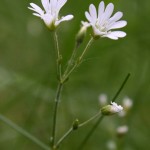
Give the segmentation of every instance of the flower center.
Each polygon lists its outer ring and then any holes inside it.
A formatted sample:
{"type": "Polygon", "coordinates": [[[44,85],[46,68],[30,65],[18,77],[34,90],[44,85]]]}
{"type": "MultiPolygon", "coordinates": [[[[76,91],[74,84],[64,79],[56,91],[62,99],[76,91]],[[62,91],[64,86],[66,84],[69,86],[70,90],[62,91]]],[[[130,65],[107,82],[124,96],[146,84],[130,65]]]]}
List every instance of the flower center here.
{"type": "Polygon", "coordinates": [[[97,20],[95,25],[97,29],[101,32],[106,34],[108,30],[107,31],[108,21],[105,21],[101,23],[97,20]]]}

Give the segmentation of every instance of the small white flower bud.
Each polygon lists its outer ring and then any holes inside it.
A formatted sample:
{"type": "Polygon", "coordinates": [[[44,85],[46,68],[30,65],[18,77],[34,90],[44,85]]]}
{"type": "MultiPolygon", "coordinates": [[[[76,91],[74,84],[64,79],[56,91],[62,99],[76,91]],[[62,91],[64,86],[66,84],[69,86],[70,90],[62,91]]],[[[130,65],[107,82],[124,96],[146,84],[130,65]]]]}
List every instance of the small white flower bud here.
{"type": "Polygon", "coordinates": [[[107,142],[107,146],[108,150],[116,150],[117,147],[115,142],[111,140],[107,142]]]}
{"type": "Polygon", "coordinates": [[[79,46],[83,41],[85,37],[87,30],[87,28],[91,25],[89,23],[82,21],[81,24],[82,22],[82,26],[78,33],[76,37],[77,46],[79,46]]]}
{"type": "Polygon", "coordinates": [[[102,106],[101,113],[104,115],[112,115],[118,113],[123,110],[123,107],[121,105],[117,105],[117,103],[113,102],[111,102],[111,105],[107,105],[103,107],[102,106]]]}
{"type": "Polygon", "coordinates": [[[122,126],[121,126],[117,128],[117,133],[118,137],[121,137],[125,135],[128,131],[128,126],[124,125],[122,126]]]}
{"type": "Polygon", "coordinates": [[[123,99],[123,107],[127,110],[128,110],[133,106],[133,102],[130,98],[126,97],[123,99]]]}
{"type": "Polygon", "coordinates": [[[106,94],[100,94],[98,100],[99,98],[99,102],[101,106],[105,106],[107,103],[107,99],[108,99],[106,94]]]}
{"type": "Polygon", "coordinates": [[[127,111],[123,110],[122,111],[118,113],[119,117],[125,117],[126,116],[126,112],[127,111]]]}

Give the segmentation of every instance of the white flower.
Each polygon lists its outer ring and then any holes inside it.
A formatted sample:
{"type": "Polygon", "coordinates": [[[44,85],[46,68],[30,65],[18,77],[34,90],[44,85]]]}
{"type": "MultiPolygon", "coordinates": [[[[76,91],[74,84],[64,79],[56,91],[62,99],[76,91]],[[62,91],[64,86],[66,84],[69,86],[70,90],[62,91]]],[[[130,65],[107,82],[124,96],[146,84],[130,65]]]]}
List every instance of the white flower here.
{"type": "Polygon", "coordinates": [[[133,102],[130,98],[126,97],[122,100],[124,101],[122,103],[124,110],[119,113],[118,115],[121,117],[125,117],[128,113],[128,111],[132,108],[133,104],[133,102]]]}
{"type": "Polygon", "coordinates": [[[126,33],[122,31],[110,31],[113,29],[121,28],[127,25],[127,22],[123,20],[119,20],[122,18],[123,14],[123,13],[119,11],[112,16],[113,11],[114,9],[114,5],[111,3],[109,3],[105,9],[105,5],[103,1],[99,3],[98,12],[97,12],[95,7],[92,3],[89,7],[89,12],[86,11],[85,14],[86,17],[93,29],[94,35],[95,37],[99,36],[103,37],[107,37],[111,39],[116,40],[119,38],[122,38],[126,36],[126,33]]]}
{"type": "Polygon", "coordinates": [[[116,150],[117,147],[115,142],[111,140],[107,142],[107,146],[108,150],[116,150]]]}
{"type": "Polygon", "coordinates": [[[123,107],[128,110],[129,109],[132,107],[133,103],[133,102],[130,98],[126,97],[123,99],[123,107]]]}
{"type": "Polygon", "coordinates": [[[59,18],[59,12],[60,10],[64,5],[67,1],[68,0],[41,0],[41,2],[44,8],[44,10],[43,10],[37,5],[33,3],[30,3],[30,6],[32,7],[27,7],[30,9],[34,11],[36,11],[32,14],[34,15],[41,18],[49,29],[52,30],[54,30],[61,22],[71,20],[73,18],[73,14],[72,16],[71,14],[64,17],[59,18]]]}
{"type": "Polygon", "coordinates": [[[122,106],[117,104],[118,103],[112,102],[111,103],[111,107],[112,105],[111,110],[111,111],[115,113],[121,112],[123,109],[123,107],[122,106]]]}
{"type": "Polygon", "coordinates": [[[101,108],[101,113],[104,115],[112,115],[120,112],[124,109],[123,108],[122,106],[117,104],[118,103],[112,102],[110,102],[112,103],[101,108]]]}
{"type": "Polygon", "coordinates": [[[128,126],[124,125],[117,128],[117,133],[120,134],[124,134],[128,132],[128,126]]]}
{"type": "Polygon", "coordinates": [[[107,104],[107,101],[108,99],[106,94],[100,94],[98,98],[99,100],[100,105],[103,106],[107,104]]]}

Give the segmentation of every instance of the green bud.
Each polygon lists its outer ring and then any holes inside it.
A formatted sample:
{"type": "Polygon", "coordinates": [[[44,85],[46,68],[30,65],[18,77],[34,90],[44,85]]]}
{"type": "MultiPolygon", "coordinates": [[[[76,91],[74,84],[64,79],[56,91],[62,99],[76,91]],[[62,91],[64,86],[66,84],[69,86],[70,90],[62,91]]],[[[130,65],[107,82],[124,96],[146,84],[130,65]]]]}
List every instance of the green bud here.
{"type": "Polygon", "coordinates": [[[111,113],[111,105],[108,105],[101,108],[101,113],[104,115],[112,115],[114,113],[111,113]]]}
{"type": "Polygon", "coordinates": [[[89,23],[82,21],[81,24],[82,22],[82,26],[78,33],[76,37],[77,46],[79,46],[83,41],[85,37],[87,30],[87,28],[91,25],[89,23]]]}
{"type": "Polygon", "coordinates": [[[72,128],[73,126],[73,130],[77,130],[79,126],[79,120],[77,118],[73,123],[72,128]]]}
{"type": "Polygon", "coordinates": [[[85,37],[87,29],[85,26],[82,26],[78,33],[76,37],[76,41],[78,46],[82,43],[85,37]]]}

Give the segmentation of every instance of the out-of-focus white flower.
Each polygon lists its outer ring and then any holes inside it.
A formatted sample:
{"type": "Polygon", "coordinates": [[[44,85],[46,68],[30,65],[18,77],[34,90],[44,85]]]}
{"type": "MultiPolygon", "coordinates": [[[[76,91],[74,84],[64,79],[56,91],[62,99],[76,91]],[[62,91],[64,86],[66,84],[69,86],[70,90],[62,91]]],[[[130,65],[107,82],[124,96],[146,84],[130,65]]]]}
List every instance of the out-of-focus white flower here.
{"type": "Polygon", "coordinates": [[[108,150],[116,150],[117,147],[115,142],[111,140],[109,142],[108,140],[106,147],[107,145],[108,150]]]}
{"type": "Polygon", "coordinates": [[[128,113],[128,112],[131,108],[133,106],[133,102],[130,98],[126,97],[123,99],[122,105],[124,109],[124,110],[117,114],[121,117],[125,117],[128,113]]]}
{"type": "Polygon", "coordinates": [[[118,103],[112,102],[111,101],[111,105],[107,105],[103,107],[102,107],[101,111],[103,115],[113,115],[113,114],[121,112],[123,109],[123,107],[122,106],[117,104],[118,103]]]}
{"type": "Polygon", "coordinates": [[[117,128],[117,134],[118,136],[122,136],[126,134],[128,131],[128,126],[124,125],[122,126],[121,126],[117,128]]]}
{"type": "Polygon", "coordinates": [[[60,10],[64,5],[67,1],[68,0],[41,0],[41,2],[44,8],[44,10],[43,10],[37,5],[33,3],[30,3],[30,6],[32,7],[27,7],[35,12],[32,14],[34,15],[41,18],[49,29],[52,30],[54,30],[61,22],[71,20],[73,18],[73,14],[72,16],[71,14],[64,17],[59,18],[59,12],[60,10]]]}
{"type": "Polygon", "coordinates": [[[89,12],[86,11],[85,14],[86,17],[89,22],[89,25],[91,25],[93,29],[94,35],[94,37],[107,37],[111,39],[116,40],[119,38],[122,38],[126,36],[126,33],[122,31],[112,31],[110,30],[121,28],[127,25],[127,22],[124,20],[119,20],[122,18],[123,14],[123,13],[119,11],[112,16],[113,11],[114,9],[114,5],[111,3],[109,3],[105,9],[105,5],[103,1],[99,3],[98,12],[97,12],[95,7],[92,3],[89,7],[89,12]]]}
{"type": "Polygon", "coordinates": [[[100,94],[98,98],[100,105],[103,106],[107,104],[107,99],[108,99],[106,94],[100,94]]]}
{"type": "Polygon", "coordinates": [[[126,112],[127,111],[123,110],[122,111],[118,113],[119,117],[125,117],[126,116],[126,112]]]}
{"type": "Polygon", "coordinates": [[[123,107],[128,110],[129,109],[133,106],[133,102],[130,98],[126,97],[123,99],[123,107]]]}

